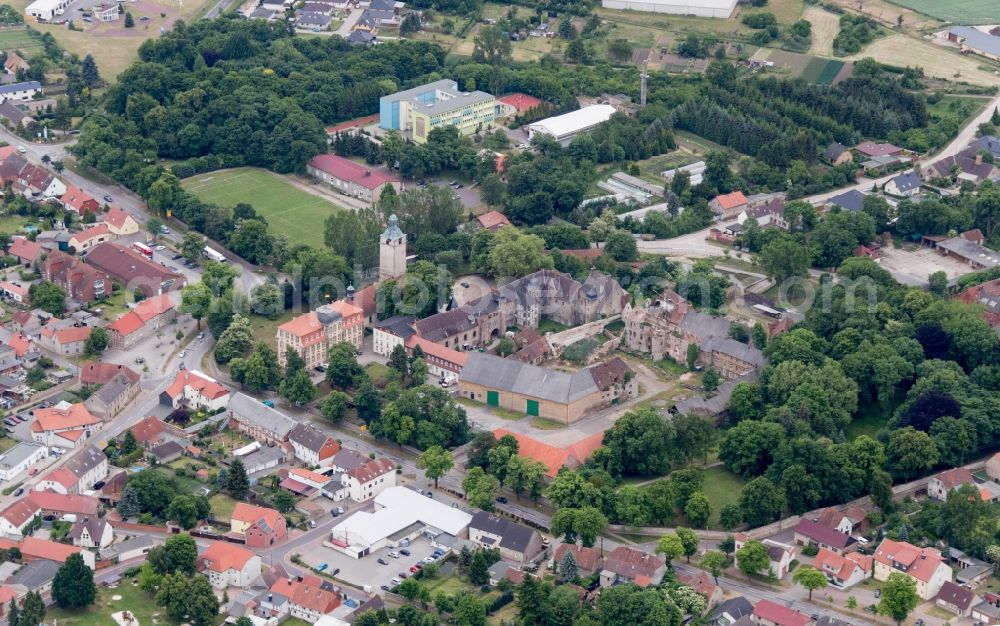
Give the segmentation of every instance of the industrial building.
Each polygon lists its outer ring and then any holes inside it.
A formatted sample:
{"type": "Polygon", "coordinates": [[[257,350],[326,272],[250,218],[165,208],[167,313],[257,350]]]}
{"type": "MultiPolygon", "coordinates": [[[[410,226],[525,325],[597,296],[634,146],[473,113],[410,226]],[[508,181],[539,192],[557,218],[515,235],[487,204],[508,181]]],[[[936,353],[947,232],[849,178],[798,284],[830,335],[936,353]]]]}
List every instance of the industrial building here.
{"type": "Polygon", "coordinates": [[[602,8],[620,9],[647,12],[720,18],[727,18],[731,16],[737,4],[737,0],[602,0],[602,8]]]}
{"type": "Polygon", "coordinates": [[[39,22],[52,20],[55,16],[64,14],[66,8],[71,4],[70,0],[36,0],[25,8],[24,13],[25,17],[39,22]]]}
{"type": "Polygon", "coordinates": [[[544,119],[528,125],[529,138],[533,138],[538,133],[547,134],[560,143],[568,143],[572,138],[581,133],[587,131],[608,120],[617,111],[613,106],[605,104],[595,104],[564,114],[544,119]]]}
{"type": "Polygon", "coordinates": [[[457,126],[461,135],[469,135],[492,126],[494,120],[501,116],[500,105],[494,96],[483,91],[461,92],[456,82],[451,80],[440,80],[380,98],[379,127],[386,130],[396,130],[408,134],[415,143],[425,143],[428,135],[434,128],[450,125],[457,126]]]}

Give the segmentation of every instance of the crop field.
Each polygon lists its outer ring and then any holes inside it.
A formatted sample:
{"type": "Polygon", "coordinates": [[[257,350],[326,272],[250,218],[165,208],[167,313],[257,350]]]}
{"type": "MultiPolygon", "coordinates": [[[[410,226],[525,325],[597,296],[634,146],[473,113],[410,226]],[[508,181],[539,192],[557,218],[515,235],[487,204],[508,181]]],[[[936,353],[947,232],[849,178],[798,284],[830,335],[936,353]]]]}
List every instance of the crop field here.
{"type": "Polygon", "coordinates": [[[1000,8],[995,0],[893,0],[893,3],[944,21],[948,21],[958,24],[992,24],[1000,22],[1000,8]]]}
{"type": "Polygon", "coordinates": [[[788,72],[791,77],[801,78],[811,83],[827,85],[849,76],[854,66],[842,61],[822,58],[780,50],[765,48],[761,48],[751,58],[755,60],[773,62],[774,64],[773,70],[781,72],[788,72]]]}
{"type": "Polygon", "coordinates": [[[343,209],[324,199],[301,190],[274,174],[258,168],[240,168],[197,175],[184,180],[183,186],[203,201],[230,207],[242,202],[252,205],[259,214],[267,218],[270,231],[274,234],[286,234],[292,246],[302,243],[319,248],[323,245],[323,223],[328,214],[343,209]]]}
{"type": "Polygon", "coordinates": [[[26,55],[31,55],[42,50],[43,47],[40,41],[29,36],[24,28],[12,28],[8,29],[0,30],[0,48],[7,50],[20,50],[26,55]]]}
{"type": "Polygon", "coordinates": [[[812,45],[809,53],[825,56],[832,56],[832,43],[839,30],[839,16],[818,7],[808,7],[802,16],[812,24],[812,45]]]}
{"type": "Polygon", "coordinates": [[[900,34],[893,34],[876,40],[859,53],[847,59],[854,60],[869,57],[883,63],[923,67],[926,76],[948,80],[962,80],[976,85],[996,87],[998,78],[994,73],[983,69],[984,62],[976,58],[959,54],[956,50],[947,48],[900,34]]]}

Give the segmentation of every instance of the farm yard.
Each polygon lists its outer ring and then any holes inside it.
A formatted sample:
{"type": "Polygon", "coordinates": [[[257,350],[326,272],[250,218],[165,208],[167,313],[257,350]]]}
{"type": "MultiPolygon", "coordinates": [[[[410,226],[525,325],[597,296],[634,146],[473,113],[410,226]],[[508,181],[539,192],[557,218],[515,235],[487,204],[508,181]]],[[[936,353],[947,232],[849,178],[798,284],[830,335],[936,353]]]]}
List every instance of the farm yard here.
{"type": "Polygon", "coordinates": [[[323,198],[301,190],[275,174],[256,168],[239,168],[196,175],[182,181],[183,186],[203,201],[229,207],[242,203],[251,204],[259,214],[267,218],[270,230],[275,234],[286,234],[290,245],[305,244],[319,248],[323,246],[323,223],[327,215],[342,208],[323,198]]]}
{"type": "Polygon", "coordinates": [[[993,24],[1000,21],[1000,16],[996,0],[893,0],[894,3],[941,20],[961,24],[971,25],[978,24],[993,24]]]}
{"type": "Polygon", "coordinates": [[[789,73],[792,78],[801,78],[811,83],[826,85],[833,84],[850,76],[853,70],[853,65],[839,60],[828,59],[768,48],[761,48],[751,57],[751,61],[768,62],[774,63],[772,70],[789,73]]]}

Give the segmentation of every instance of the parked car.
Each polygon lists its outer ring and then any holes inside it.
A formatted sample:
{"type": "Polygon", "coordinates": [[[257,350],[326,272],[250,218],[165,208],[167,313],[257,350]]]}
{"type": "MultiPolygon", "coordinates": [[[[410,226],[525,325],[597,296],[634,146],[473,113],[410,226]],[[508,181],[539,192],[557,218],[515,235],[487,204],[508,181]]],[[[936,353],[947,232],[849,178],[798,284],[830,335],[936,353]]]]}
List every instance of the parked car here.
{"type": "Polygon", "coordinates": [[[403,572],[399,572],[397,575],[397,577],[401,579],[405,579],[408,577],[407,573],[403,572]]]}
{"type": "Polygon", "coordinates": [[[421,568],[419,568],[415,565],[410,567],[410,572],[412,573],[416,573],[421,568]]]}
{"type": "Polygon", "coordinates": [[[103,199],[108,203],[113,202],[113,199],[111,195],[104,195],[103,199]]]}
{"type": "Polygon", "coordinates": [[[326,570],[328,568],[328,564],[326,563],[321,563],[317,568],[317,570],[321,572],[326,570]]]}
{"type": "Polygon", "coordinates": [[[508,499],[503,496],[499,496],[501,497],[496,498],[496,502],[497,502],[501,504],[506,504],[508,503],[508,499]]]}
{"type": "Polygon", "coordinates": [[[13,495],[16,497],[22,496],[24,492],[24,488],[18,488],[18,489],[14,491],[13,495]]]}
{"type": "Polygon", "coordinates": [[[383,585],[382,584],[381,589],[385,591],[390,591],[390,587],[387,585],[383,585]]]}
{"type": "Polygon", "coordinates": [[[314,520],[309,520],[309,527],[312,528],[316,528],[316,521],[314,520]]]}
{"type": "Polygon", "coordinates": [[[433,563],[435,562],[435,558],[429,556],[422,559],[423,562],[428,564],[433,563]]]}
{"type": "Polygon", "coordinates": [[[432,556],[435,558],[440,558],[444,553],[443,551],[439,549],[435,549],[432,556]]]}
{"type": "Polygon", "coordinates": [[[400,557],[399,553],[398,553],[394,551],[390,551],[387,555],[391,558],[397,559],[400,557]]]}
{"type": "Polygon", "coordinates": [[[388,565],[388,562],[382,558],[381,557],[376,561],[381,565],[388,565]]]}
{"type": "Polygon", "coordinates": [[[35,476],[38,472],[39,471],[38,468],[32,468],[29,472],[29,476],[35,476]]]}
{"type": "Polygon", "coordinates": [[[398,552],[403,555],[406,556],[410,556],[411,554],[412,553],[408,550],[406,549],[402,549],[398,552]]]}

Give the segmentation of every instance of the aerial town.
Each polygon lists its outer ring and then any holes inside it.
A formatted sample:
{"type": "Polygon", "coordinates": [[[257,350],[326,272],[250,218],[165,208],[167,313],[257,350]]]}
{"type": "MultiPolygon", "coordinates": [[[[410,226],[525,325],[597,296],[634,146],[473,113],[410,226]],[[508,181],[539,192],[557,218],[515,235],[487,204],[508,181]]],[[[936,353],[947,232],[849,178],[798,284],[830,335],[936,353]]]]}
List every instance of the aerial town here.
{"type": "Polygon", "coordinates": [[[513,0],[16,0],[0,10],[0,626],[862,626],[1000,626],[1000,5],[994,0],[513,0]]]}

